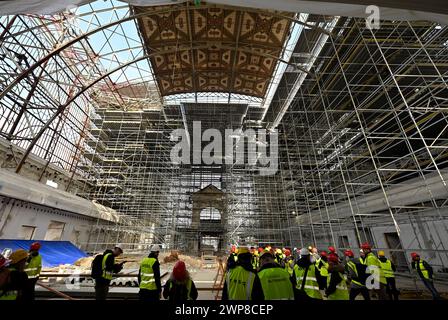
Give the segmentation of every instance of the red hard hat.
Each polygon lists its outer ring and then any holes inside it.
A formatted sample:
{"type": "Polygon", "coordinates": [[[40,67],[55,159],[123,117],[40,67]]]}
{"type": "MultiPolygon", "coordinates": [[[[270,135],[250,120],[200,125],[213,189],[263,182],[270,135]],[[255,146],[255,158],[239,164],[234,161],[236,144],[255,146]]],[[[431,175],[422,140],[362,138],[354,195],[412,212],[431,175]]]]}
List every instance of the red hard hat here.
{"type": "Polygon", "coordinates": [[[263,252],[263,248],[259,247],[258,250],[259,253],[263,252]]]}
{"type": "Polygon", "coordinates": [[[320,256],[323,257],[327,257],[327,252],[323,251],[321,253],[320,251],[320,256]]]}
{"type": "Polygon", "coordinates": [[[371,245],[367,242],[366,242],[361,245],[361,249],[366,250],[371,250],[371,245]]]}
{"type": "Polygon", "coordinates": [[[354,257],[354,254],[352,250],[345,250],[344,253],[345,256],[350,257],[354,257]]]}
{"type": "Polygon", "coordinates": [[[338,256],[333,253],[331,253],[328,257],[328,261],[334,263],[338,263],[339,261],[338,256]]]}
{"type": "Polygon", "coordinates": [[[31,244],[30,249],[32,251],[36,251],[40,250],[41,246],[42,245],[38,242],[35,242],[31,244]]]}
{"type": "Polygon", "coordinates": [[[287,257],[291,255],[291,251],[289,249],[285,249],[285,256],[287,256],[287,257]]]}
{"type": "Polygon", "coordinates": [[[333,246],[329,246],[328,249],[329,252],[331,253],[335,253],[336,251],[336,250],[333,246]]]}
{"type": "Polygon", "coordinates": [[[411,255],[412,259],[416,259],[414,258],[419,257],[419,254],[415,252],[412,252],[411,255]]]}
{"type": "Polygon", "coordinates": [[[178,260],[174,266],[173,271],[173,275],[174,279],[179,280],[183,280],[186,278],[187,272],[185,262],[178,260]]]}

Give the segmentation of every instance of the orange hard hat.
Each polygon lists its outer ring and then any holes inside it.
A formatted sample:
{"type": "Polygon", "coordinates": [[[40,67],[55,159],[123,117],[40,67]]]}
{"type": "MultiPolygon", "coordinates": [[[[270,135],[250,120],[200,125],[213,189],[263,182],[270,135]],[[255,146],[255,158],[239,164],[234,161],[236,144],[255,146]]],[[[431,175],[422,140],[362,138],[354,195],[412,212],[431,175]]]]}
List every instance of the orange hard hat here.
{"type": "Polygon", "coordinates": [[[285,253],[284,251],[285,256],[287,256],[287,257],[291,255],[291,251],[289,249],[285,249],[285,253]]]}

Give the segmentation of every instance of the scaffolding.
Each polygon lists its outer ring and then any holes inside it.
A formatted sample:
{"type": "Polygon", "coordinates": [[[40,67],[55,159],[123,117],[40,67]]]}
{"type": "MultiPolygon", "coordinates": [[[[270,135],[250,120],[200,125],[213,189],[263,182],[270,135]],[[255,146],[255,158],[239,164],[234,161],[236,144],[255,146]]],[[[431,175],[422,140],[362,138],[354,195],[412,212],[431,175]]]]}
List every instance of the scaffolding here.
{"type": "MultiPolygon", "coordinates": [[[[118,1],[97,1],[54,16],[21,15],[0,17],[0,135],[10,144],[25,150],[12,160],[15,172],[20,173],[30,154],[47,161],[40,177],[45,178],[46,167],[60,167],[70,179],[66,190],[110,208],[128,220],[115,226],[96,225],[97,230],[115,230],[114,236],[90,240],[103,247],[129,234],[125,242],[136,247],[154,242],[186,250],[185,244],[197,235],[190,230],[192,213],[191,195],[211,184],[226,193],[228,221],[223,238],[226,244],[237,243],[294,247],[334,245],[341,249],[358,247],[361,242],[369,241],[394,253],[412,250],[427,250],[445,267],[448,263],[448,255],[440,234],[447,234],[448,56],[448,27],[425,21],[381,21],[381,29],[368,29],[363,19],[298,13],[289,17],[291,34],[284,41],[274,68],[264,97],[231,92],[192,91],[162,96],[152,64],[157,52],[151,52],[141,33],[139,19],[148,14],[118,1]],[[179,165],[171,161],[170,153],[175,143],[170,137],[173,130],[184,129],[191,133],[193,121],[201,121],[203,129],[277,129],[279,133],[279,169],[275,175],[261,177],[253,167],[245,165],[179,165]],[[376,239],[370,230],[384,226],[384,234],[397,235],[400,242],[386,246],[384,239],[376,239]],[[411,239],[403,246],[403,232],[411,239]]],[[[178,53],[195,49],[179,47],[172,52],[178,53]]],[[[174,5],[168,12],[180,10],[174,5]]],[[[188,10],[201,10],[192,6],[188,10]]]]}

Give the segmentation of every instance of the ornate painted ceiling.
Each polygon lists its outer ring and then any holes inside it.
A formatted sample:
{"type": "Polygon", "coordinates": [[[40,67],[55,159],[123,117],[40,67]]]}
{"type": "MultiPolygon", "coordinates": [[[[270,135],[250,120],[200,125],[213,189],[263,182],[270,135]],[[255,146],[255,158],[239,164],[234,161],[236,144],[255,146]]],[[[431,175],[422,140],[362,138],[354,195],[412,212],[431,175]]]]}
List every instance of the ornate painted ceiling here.
{"type": "MultiPolygon", "coordinates": [[[[290,20],[263,10],[253,10],[245,11],[244,8],[205,4],[198,6],[187,3],[179,5],[150,7],[133,7],[135,14],[146,14],[137,20],[148,54],[154,54],[150,57],[155,76],[162,96],[181,93],[204,92],[226,92],[261,97],[265,95],[279,57],[290,30],[290,20]]],[[[292,13],[281,13],[282,16],[292,17],[292,13]]]]}

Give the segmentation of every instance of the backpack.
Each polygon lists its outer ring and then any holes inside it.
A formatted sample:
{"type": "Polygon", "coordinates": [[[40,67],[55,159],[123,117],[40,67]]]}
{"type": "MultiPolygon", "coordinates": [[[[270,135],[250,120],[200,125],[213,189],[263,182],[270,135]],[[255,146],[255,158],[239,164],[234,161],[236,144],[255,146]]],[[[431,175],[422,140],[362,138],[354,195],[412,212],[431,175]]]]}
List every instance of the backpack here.
{"type": "Polygon", "coordinates": [[[91,277],[94,279],[98,279],[102,277],[103,271],[102,265],[103,255],[101,254],[97,254],[99,255],[96,255],[92,262],[91,267],[91,277]]]}

